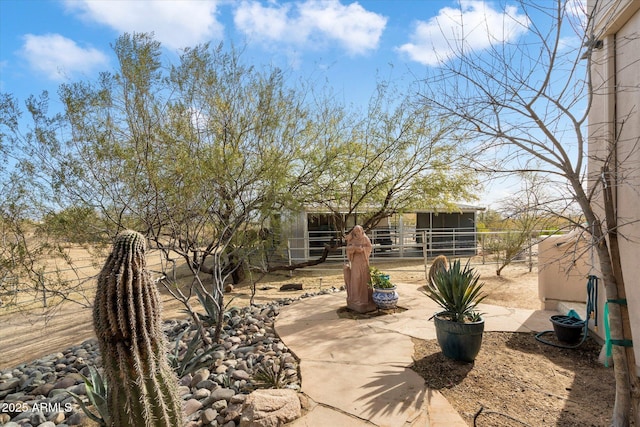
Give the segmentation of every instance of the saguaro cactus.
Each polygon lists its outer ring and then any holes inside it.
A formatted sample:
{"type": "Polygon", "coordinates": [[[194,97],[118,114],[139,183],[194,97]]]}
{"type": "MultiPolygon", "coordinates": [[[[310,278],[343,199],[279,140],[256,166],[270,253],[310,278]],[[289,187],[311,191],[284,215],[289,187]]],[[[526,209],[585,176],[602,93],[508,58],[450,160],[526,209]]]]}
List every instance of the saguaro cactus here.
{"type": "Polygon", "coordinates": [[[167,362],[165,350],[165,342],[161,327],[159,294],[146,269],[146,241],[142,234],[128,230],[118,234],[113,249],[99,275],[93,313],[94,328],[99,342],[103,366],[109,388],[107,397],[110,416],[109,426],[116,427],[178,427],[183,425],[181,402],[177,394],[177,381],[167,362]]]}

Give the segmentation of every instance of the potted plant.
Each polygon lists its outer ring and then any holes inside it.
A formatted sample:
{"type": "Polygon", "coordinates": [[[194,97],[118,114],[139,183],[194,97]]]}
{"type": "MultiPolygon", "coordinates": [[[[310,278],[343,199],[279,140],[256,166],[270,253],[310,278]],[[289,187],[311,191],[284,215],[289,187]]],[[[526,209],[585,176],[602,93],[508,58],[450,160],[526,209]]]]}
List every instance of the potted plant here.
{"type": "Polygon", "coordinates": [[[449,358],[472,363],[480,350],[484,328],[484,320],[477,310],[477,306],[487,295],[480,292],[484,284],[479,282],[480,275],[471,268],[468,262],[463,269],[459,260],[455,260],[449,269],[438,271],[426,287],[427,295],[443,309],[433,316],[438,342],[444,355],[449,358]]]}
{"type": "Polygon", "coordinates": [[[381,271],[374,267],[369,267],[370,277],[369,284],[373,291],[372,298],[377,307],[381,309],[392,309],[396,308],[399,297],[396,290],[397,288],[390,280],[390,276],[381,272],[381,271]]]}

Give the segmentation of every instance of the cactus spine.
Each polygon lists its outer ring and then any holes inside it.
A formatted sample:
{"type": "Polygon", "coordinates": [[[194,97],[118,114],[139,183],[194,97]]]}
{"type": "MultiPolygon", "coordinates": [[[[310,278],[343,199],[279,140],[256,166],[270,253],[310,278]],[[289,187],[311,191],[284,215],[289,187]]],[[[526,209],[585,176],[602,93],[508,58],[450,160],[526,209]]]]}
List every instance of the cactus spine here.
{"type": "Polygon", "coordinates": [[[99,275],[93,313],[94,328],[97,336],[102,357],[102,362],[108,385],[108,403],[111,427],[178,427],[183,425],[181,402],[177,394],[177,381],[167,362],[164,337],[162,332],[159,294],[146,269],[146,239],[135,231],[126,230],[117,236],[113,249],[99,275]]]}

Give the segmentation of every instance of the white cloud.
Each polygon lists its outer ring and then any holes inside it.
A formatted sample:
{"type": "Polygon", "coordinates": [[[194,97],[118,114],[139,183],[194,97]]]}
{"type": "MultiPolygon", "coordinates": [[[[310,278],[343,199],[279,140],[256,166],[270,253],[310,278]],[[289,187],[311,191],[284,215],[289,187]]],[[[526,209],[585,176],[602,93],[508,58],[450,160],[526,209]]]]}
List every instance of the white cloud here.
{"type": "Polygon", "coordinates": [[[78,46],[74,41],[57,34],[49,34],[41,35],[25,34],[24,43],[21,54],[29,63],[31,67],[45,74],[48,78],[58,81],[77,73],[88,73],[96,68],[105,66],[108,62],[108,57],[102,52],[94,48],[78,46]]]}
{"type": "Polygon", "coordinates": [[[239,30],[253,37],[281,43],[314,48],[322,47],[334,42],[338,43],[352,55],[361,55],[377,48],[381,36],[387,22],[387,17],[368,11],[356,2],[344,6],[339,0],[307,0],[303,2],[280,4],[275,3],[271,6],[264,6],[256,1],[243,1],[236,10],[234,21],[239,30]]]}
{"type": "Polygon", "coordinates": [[[255,35],[273,40],[281,40],[285,38],[289,29],[292,25],[289,21],[287,15],[290,9],[289,4],[278,7],[265,7],[257,2],[244,2],[235,10],[234,21],[235,25],[243,32],[248,34],[255,35]]]}
{"type": "Polygon", "coordinates": [[[66,0],[66,4],[69,10],[78,13],[86,20],[90,22],[97,22],[108,26],[120,33],[126,32],[149,33],[154,32],[156,40],[160,41],[163,46],[176,49],[193,46],[200,43],[222,38],[223,26],[216,18],[216,12],[218,4],[217,0],[144,0],[109,2],[111,1],[66,0]]]}
{"type": "Polygon", "coordinates": [[[519,14],[517,8],[513,6],[506,6],[504,11],[494,10],[487,2],[476,0],[460,0],[460,8],[446,7],[440,10],[438,15],[427,21],[417,21],[414,33],[410,36],[411,42],[400,46],[398,50],[408,55],[410,59],[426,65],[433,66],[446,62],[457,54],[461,49],[478,51],[488,48],[494,44],[513,41],[523,34],[527,32],[530,22],[526,14],[519,14]]]}
{"type": "Polygon", "coordinates": [[[586,19],[587,15],[586,10],[587,12],[587,0],[568,0],[565,4],[566,9],[569,14],[575,16],[586,19]]]}

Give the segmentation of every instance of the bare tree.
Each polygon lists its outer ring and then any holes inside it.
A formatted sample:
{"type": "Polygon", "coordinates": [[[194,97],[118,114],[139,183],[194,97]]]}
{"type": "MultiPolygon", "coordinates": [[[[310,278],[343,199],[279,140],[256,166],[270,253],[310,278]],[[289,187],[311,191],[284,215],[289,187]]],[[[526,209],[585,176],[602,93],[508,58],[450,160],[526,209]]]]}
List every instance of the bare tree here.
{"type": "MultiPolygon", "coordinates": [[[[579,206],[587,224],[575,224],[591,235],[608,300],[616,301],[625,296],[623,279],[618,256],[616,215],[612,208],[611,188],[616,185],[625,185],[610,171],[635,170],[638,165],[613,157],[615,138],[599,152],[588,152],[586,133],[587,120],[594,94],[592,70],[593,50],[599,47],[593,16],[587,16],[586,11],[576,9],[577,2],[557,1],[551,2],[518,1],[519,9],[527,18],[517,20],[511,15],[505,15],[505,31],[515,25],[527,31],[515,42],[489,39],[485,50],[473,50],[465,39],[449,39],[452,56],[446,57],[426,78],[420,94],[425,103],[445,116],[460,119],[460,126],[477,145],[470,150],[468,161],[481,171],[492,174],[509,174],[523,172],[538,172],[559,184],[559,194],[563,194],[566,209],[575,204],[579,206]],[[588,156],[599,161],[599,169],[587,174],[588,156]]],[[[617,345],[614,350],[616,385],[616,399],[612,422],[616,426],[628,425],[633,401],[634,415],[638,420],[638,381],[632,352],[617,345]]],[[[617,339],[631,339],[627,307],[613,303],[610,313],[611,335],[617,339]]]]}
{"type": "MultiPolygon", "coordinates": [[[[490,250],[495,253],[497,266],[496,273],[499,277],[502,270],[514,260],[524,256],[526,250],[531,248],[538,240],[538,232],[563,223],[568,225],[582,223],[579,215],[566,216],[566,209],[558,209],[558,202],[563,202],[564,196],[560,194],[554,195],[547,190],[549,183],[538,173],[524,172],[517,175],[521,178],[521,189],[513,195],[499,201],[499,209],[502,219],[499,225],[500,233],[491,236],[486,244],[490,250]],[[564,217],[558,217],[560,211],[564,217]]],[[[529,271],[533,270],[530,262],[529,271]]]]}

